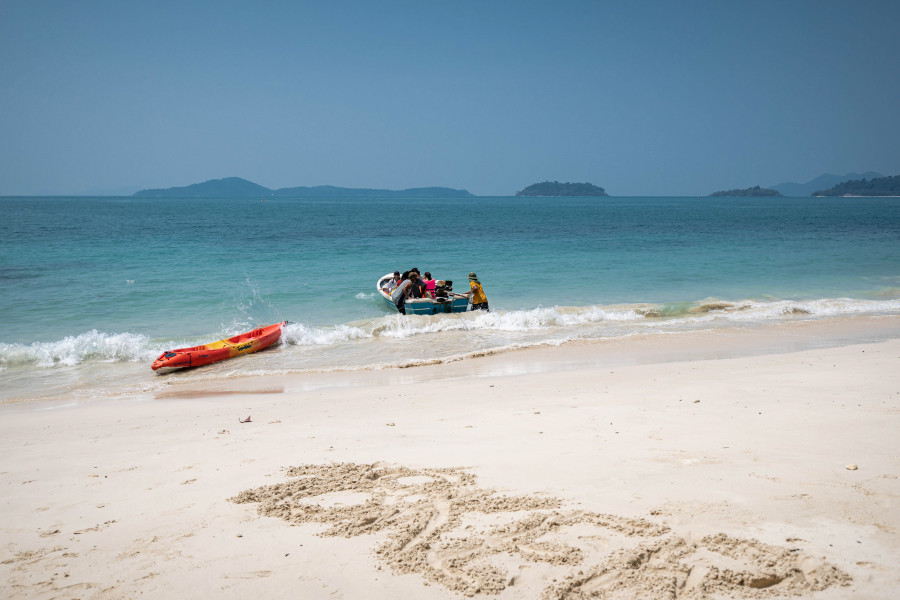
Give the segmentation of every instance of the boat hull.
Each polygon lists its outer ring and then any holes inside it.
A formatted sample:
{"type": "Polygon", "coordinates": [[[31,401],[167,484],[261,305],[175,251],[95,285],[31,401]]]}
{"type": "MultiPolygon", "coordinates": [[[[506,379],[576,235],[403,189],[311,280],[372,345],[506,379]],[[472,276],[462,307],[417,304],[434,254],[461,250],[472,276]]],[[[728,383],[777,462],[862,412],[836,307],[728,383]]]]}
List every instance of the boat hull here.
{"type": "Polygon", "coordinates": [[[414,314],[431,315],[445,313],[451,313],[466,312],[468,309],[468,298],[454,298],[445,302],[440,302],[430,299],[408,299],[405,304],[406,314],[414,314]]]}
{"type": "MultiPolygon", "coordinates": [[[[411,298],[406,300],[405,305],[405,310],[407,315],[415,314],[418,315],[432,315],[446,313],[455,313],[466,312],[468,309],[468,298],[464,296],[455,296],[444,301],[428,298],[411,298]]],[[[391,295],[383,291],[382,286],[387,280],[392,278],[393,274],[389,273],[379,279],[376,285],[376,291],[392,309],[398,310],[391,298],[391,295]]]]}
{"type": "Polygon", "coordinates": [[[261,350],[275,343],[281,337],[282,329],[286,322],[281,322],[215,342],[198,346],[167,351],[161,354],[151,365],[151,369],[158,372],[163,372],[206,365],[261,350]]]}

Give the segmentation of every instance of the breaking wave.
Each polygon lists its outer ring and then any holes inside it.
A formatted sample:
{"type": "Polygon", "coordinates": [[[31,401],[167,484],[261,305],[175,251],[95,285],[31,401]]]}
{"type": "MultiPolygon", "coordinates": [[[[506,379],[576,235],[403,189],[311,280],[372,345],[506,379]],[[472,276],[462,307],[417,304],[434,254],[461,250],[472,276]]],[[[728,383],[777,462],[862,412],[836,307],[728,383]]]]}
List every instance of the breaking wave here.
{"type": "MultiPolygon", "coordinates": [[[[888,315],[900,313],[900,299],[880,300],[864,300],[838,298],[800,301],[786,300],[757,301],[753,300],[732,302],[710,299],[692,303],[618,305],[577,307],[541,307],[529,309],[422,316],[402,316],[397,314],[328,326],[294,323],[285,326],[280,345],[310,348],[352,344],[367,340],[401,344],[410,337],[451,335],[464,340],[473,335],[471,346],[487,351],[515,344],[558,343],[566,340],[611,337],[656,331],[675,332],[703,327],[736,326],[787,320],[829,318],[854,315],[888,315]]],[[[192,340],[177,339],[159,340],[135,333],[108,333],[92,330],[56,341],[25,344],[0,343],[0,371],[16,367],[72,367],[87,362],[150,362],[163,350],[216,340],[224,336],[213,334],[192,340]]],[[[227,328],[230,336],[239,332],[238,323],[227,328]]],[[[377,347],[372,355],[378,357],[377,347]]]]}
{"type": "Polygon", "coordinates": [[[150,360],[161,350],[154,348],[146,336],[130,333],[103,333],[96,330],[92,330],[76,336],[68,336],[59,341],[49,342],[36,342],[28,345],[0,343],[0,367],[27,366],[45,367],[62,366],[74,366],[86,361],[124,362],[150,360]]]}

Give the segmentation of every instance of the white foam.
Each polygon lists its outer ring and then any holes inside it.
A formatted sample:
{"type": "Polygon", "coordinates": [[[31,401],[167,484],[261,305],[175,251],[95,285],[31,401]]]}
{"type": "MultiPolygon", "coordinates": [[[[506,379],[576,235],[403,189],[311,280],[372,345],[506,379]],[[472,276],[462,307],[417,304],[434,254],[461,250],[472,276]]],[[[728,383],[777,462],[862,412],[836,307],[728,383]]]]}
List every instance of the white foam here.
{"type": "MultiPolygon", "coordinates": [[[[402,340],[419,336],[456,334],[455,343],[461,348],[469,345],[466,339],[470,333],[484,334],[478,344],[483,350],[518,343],[552,343],[556,340],[628,335],[635,332],[662,331],[674,332],[711,325],[743,324],[789,319],[815,319],[853,315],[887,315],[900,313],[900,299],[868,300],[845,298],[824,298],[813,300],[750,300],[730,302],[708,300],[700,303],[667,306],[637,304],[633,305],[570,307],[540,307],[531,309],[485,312],[480,311],[430,316],[405,316],[397,314],[328,326],[292,323],[284,328],[280,344],[314,347],[334,346],[364,340],[402,340]]],[[[52,342],[37,342],[30,344],[9,344],[0,342],[0,370],[25,366],[50,367],[59,366],[72,367],[88,361],[129,362],[151,361],[162,350],[193,345],[218,338],[215,334],[188,340],[150,340],[147,336],[133,333],[108,333],[93,330],[52,342]]],[[[229,324],[224,328],[238,333],[255,326],[243,319],[229,324]]]]}
{"type": "Polygon", "coordinates": [[[801,301],[787,300],[776,300],[763,302],[750,300],[735,303],[733,307],[709,312],[701,317],[695,317],[696,320],[708,320],[725,319],[738,322],[763,321],[788,317],[805,318],[833,317],[866,314],[888,314],[900,311],[900,300],[875,301],[846,298],[826,298],[822,299],[801,301]]]}
{"type": "MultiPolygon", "coordinates": [[[[726,304],[721,308],[695,313],[681,311],[666,317],[660,306],[637,305],[627,306],[549,307],[521,310],[484,312],[480,311],[429,316],[413,316],[393,315],[363,321],[320,327],[300,323],[287,325],[283,335],[283,342],[294,345],[309,346],[333,345],[343,342],[380,337],[399,340],[421,335],[448,332],[537,332],[551,330],[571,331],[585,325],[617,324],[670,329],[681,326],[726,320],[738,322],[761,321],[789,317],[839,316],[843,314],[881,314],[900,311],[900,300],[876,301],[845,299],[824,299],[811,301],[743,301],[726,304]],[[650,321],[648,315],[657,317],[650,321]]],[[[556,331],[552,337],[562,334],[556,331]]]]}
{"type": "Polygon", "coordinates": [[[281,341],[288,344],[305,346],[326,345],[369,337],[373,337],[371,333],[361,328],[343,324],[327,327],[312,327],[299,323],[289,323],[283,330],[281,341]]]}
{"type": "Polygon", "coordinates": [[[57,365],[74,366],[88,360],[114,361],[134,361],[151,360],[155,355],[157,350],[149,346],[149,340],[146,336],[130,333],[118,333],[110,334],[92,330],[76,336],[69,336],[54,342],[36,342],[29,345],[0,343],[0,365],[9,366],[20,366],[31,365],[41,367],[51,367],[57,365]]]}

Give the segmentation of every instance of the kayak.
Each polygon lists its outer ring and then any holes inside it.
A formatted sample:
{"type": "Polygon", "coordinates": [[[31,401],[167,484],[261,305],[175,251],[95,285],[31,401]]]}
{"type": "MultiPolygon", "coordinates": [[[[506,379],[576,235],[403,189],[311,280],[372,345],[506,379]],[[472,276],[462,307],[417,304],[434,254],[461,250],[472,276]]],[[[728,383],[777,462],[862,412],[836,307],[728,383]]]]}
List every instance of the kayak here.
{"type": "Polygon", "coordinates": [[[282,329],[286,322],[281,322],[215,342],[198,346],[167,351],[160,355],[150,367],[155,371],[194,367],[205,365],[264,349],[277,341],[280,337],[282,329]]]}

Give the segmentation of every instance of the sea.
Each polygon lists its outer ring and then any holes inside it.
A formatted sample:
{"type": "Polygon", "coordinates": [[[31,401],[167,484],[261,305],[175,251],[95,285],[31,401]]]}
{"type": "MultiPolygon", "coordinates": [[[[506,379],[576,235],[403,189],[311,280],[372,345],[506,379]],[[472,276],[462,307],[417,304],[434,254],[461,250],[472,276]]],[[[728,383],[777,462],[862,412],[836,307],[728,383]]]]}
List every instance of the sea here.
{"type": "Polygon", "coordinates": [[[694,197],[562,198],[479,197],[448,199],[372,198],[308,199],[273,198],[161,199],[122,197],[0,197],[0,403],[56,400],[79,403],[149,392],[167,385],[259,375],[386,369],[462,360],[489,352],[666,333],[676,345],[679,333],[732,330],[854,316],[895,322],[900,312],[900,198],[698,198],[694,197]],[[385,274],[415,267],[466,291],[468,272],[477,272],[492,310],[433,316],[401,316],[376,293],[376,281],[385,274]],[[289,322],[279,343],[263,352],[163,377],[150,370],[151,361],[163,351],[213,341],[283,320],[289,322]]]}

